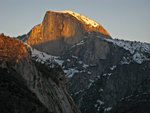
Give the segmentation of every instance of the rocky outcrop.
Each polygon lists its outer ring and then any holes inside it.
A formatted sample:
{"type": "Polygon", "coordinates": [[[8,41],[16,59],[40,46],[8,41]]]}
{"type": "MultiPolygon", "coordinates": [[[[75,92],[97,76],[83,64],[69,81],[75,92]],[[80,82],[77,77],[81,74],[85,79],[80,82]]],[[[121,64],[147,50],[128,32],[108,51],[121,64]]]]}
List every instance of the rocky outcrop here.
{"type": "Polygon", "coordinates": [[[23,79],[21,77],[15,70],[11,69],[4,68],[0,68],[0,102],[0,112],[3,113],[49,113],[48,109],[40,102],[34,93],[32,93],[24,83],[23,79]]]}
{"type": "Polygon", "coordinates": [[[0,61],[4,61],[7,62],[5,61],[12,62],[18,62],[19,60],[29,56],[28,51],[26,49],[25,44],[24,46],[23,42],[16,40],[13,39],[9,37],[4,36],[4,34],[1,34],[0,37],[0,61]]]}
{"type": "Polygon", "coordinates": [[[28,40],[28,44],[31,45],[37,45],[41,43],[47,42],[52,40],[56,40],[62,38],[67,38],[75,36],[78,36],[84,33],[85,31],[85,30],[81,22],[76,19],[76,18],[69,14],[58,13],[50,11],[49,11],[47,12],[46,13],[43,21],[39,26],[35,26],[32,31],[28,40]]]}
{"type": "MultiPolygon", "coordinates": [[[[33,61],[32,60],[24,44],[21,42],[6,36],[2,35],[0,37],[0,45],[4,45],[0,48],[0,59],[1,61],[0,66],[3,71],[4,69],[8,70],[6,74],[4,70],[2,74],[0,74],[1,78],[3,78],[4,74],[9,75],[7,76],[12,75],[13,78],[17,78],[18,82],[14,84],[19,85],[18,87],[22,88],[24,84],[24,86],[26,86],[25,92],[28,88],[29,92],[29,95],[33,93],[35,95],[35,101],[33,98],[33,105],[32,103],[32,99],[28,101],[25,103],[21,102],[23,104],[19,105],[22,106],[21,110],[18,111],[23,111],[26,107],[27,106],[24,107],[21,105],[26,104],[30,104],[31,102],[31,109],[28,110],[31,111],[32,107],[32,105],[35,106],[34,110],[38,110],[37,113],[41,111],[45,112],[54,113],[80,113],[80,112],[76,107],[72,99],[68,93],[66,88],[65,81],[65,76],[60,66],[56,65],[52,68],[47,68],[45,65],[39,64],[33,61]],[[19,80],[20,80],[22,85],[18,84],[19,80]],[[10,73],[15,72],[12,74],[10,73]],[[12,70],[14,71],[9,71],[12,70]]],[[[17,107],[12,107],[12,111],[18,110],[17,107]]],[[[20,102],[21,101],[21,99],[17,99],[14,103],[20,102]]],[[[13,103],[8,103],[9,107],[14,105],[10,105],[13,103]]],[[[9,86],[5,88],[8,90],[9,86]]],[[[23,97],[27,99],[29,98],[27,97],[23,97]]],[[[13,100],[15,97],[12,96],[13,100]]],[[[4,102],[4,100],[0,102],[2,104],[1,102],[4,102]]],[[[16,98],[20,98],[21,97],[16,97],[16,98]]],[[[25,96],[27,95],[23,95],[21,96],[25,96]]],[[[15,104],[16,106],[19,104],[15,104]]],[[[12,91],[14,91],[13,88],[12,91]]],[[[20,92],[21,93],[25,91],[20,92]]],[[[2,108],[5,109],[7,108],[2,108]]]]}
{"type": "MultiPolygon", "coordinates": [[[[111,38],[108,32],[99,24],[97,26],[93,26],[90,24],[84,23],[86,22],[82,19],[82,20],[78,18],[82,18],[82,16],[82,15],[77,16],[73,15],[76,13],[74,12],[73,11],[71,15],[69,12],[59,12],[47,11],[43,21],[40,25],[34,27],[31,32],[28,39],[27,43],[37,49],[41,51],[44,51],[50,54],[54,55],[58,55],[62,54],[62,52],[70,47],[74,44],[79,42],[82,40],[82,36],[87,32],[96,32],[100,34],[103,34],[103,37],[111,38]]],[[[83,18],[85,19],[91,21],[89,18],[83,18]]]]}

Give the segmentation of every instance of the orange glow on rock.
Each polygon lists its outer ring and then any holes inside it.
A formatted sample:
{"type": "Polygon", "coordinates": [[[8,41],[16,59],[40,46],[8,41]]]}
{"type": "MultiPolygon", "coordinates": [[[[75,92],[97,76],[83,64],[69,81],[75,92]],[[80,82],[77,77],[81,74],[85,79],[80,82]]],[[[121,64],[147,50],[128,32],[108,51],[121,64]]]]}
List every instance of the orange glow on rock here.
{"type": "Polygon", "coordinates": [[[21,41],[17,40],[14,39],[4,35],[5,34],[1,34],[0,37],[0,61],[2,61],[7,62],[5,61],[12,62],[17,62],[21,59],[25,57],[29,56],[28,52],[25,45],[21,41]]]}
{"type": "Polygon", "coordinates": [[[32,30],[28,39],[27,44],[31,45],[36,45],[47,42],[54,40],[59,40],[57,39],[64,38],[75,37],[80,36],[87,32],[98,32],[105,35],[110,36],[110,35],[101,25],[86,17],[82,15],[79,15],[82,17],[78,17],[79,14],[78,14],[74,12],[71,14],[67,12],[68,13],[49,11],[47,11],[43,21],[39,26],[35,26],[32,30]],[[90,24],[91,22],[92,24],[92,25],[90,24]],[[82,18],[84,19],[79,19],[82,18]]]}

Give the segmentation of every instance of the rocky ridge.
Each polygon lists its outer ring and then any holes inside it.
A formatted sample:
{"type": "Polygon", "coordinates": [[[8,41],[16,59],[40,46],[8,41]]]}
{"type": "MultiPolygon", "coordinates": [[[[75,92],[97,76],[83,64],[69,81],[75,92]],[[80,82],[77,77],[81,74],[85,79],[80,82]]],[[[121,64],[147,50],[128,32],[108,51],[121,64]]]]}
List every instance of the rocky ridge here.
{"type": "Polygon", "coordinates": [[[0,61],[4,61],[7,62],[5,61],[11,62],[9,61],[14,62],[16,62],[23,58],[28,57],[29,55],[27,50],[26,49],[25,44],[24,46],[23,42],[16,40],[13,39],[9,37],[7,37],[3,34],[1,34],[0,37],[0,54],[1,52],[0,57],[0,61]]]}
{"type": "Polygon", "coordinates": [[[1,111],[7,111],[7,107],[12,109],[10,111],[15,113],[18,112],[33,112],[40,113],[38,112],[55,113],[80,113],[80,112],[76,107],[72,99],[68,93],[66,88],[65,81],[65,76],[61,68],[58,64],[56,64],[51,68],[47,68],[46,64],[43,65],[40,63],[35,62],[30,56],[30,55],[27,50],[25,45],[20,41],[7,37],[2,34],[1,36],[0,34],[0,45],[4,45],[0,47],[0,66],[1,72],[0,77],[2,80],[2,84],[4,85],[3,89],[1,93],[1,98],[0,104],[2,104],[7,101],[7,98],[2,98],[4,96],[3,94],[9,95],[9,94],[14,92],[17,91],[14,96],[12,94],[11,98],[13,101],[8,102],[10,103],[5,103],[5,105],[1,106],[1,111]],[[25,110],[27,106],[23,106],[27,104],[31,105],[28,110],[25,110]],[[13,86],[10,84],[13,84],[14,88],[12,88],[10,92],[9,89],[13,86]],[[28,100],[24,102],[20,102],[25,99],[27,99],[28,100]],[[26,95],[22,94],[27,91],[27,95],[26,95]],[[18,84],[19,86],[18,91],[17,89],[16,91],[17,86],[18,84]],[[18,102],[22,103],[19,105],[16,103],[18,102]],[[7,83],[4,81],[8,81],[7,83]],[[15,98],[17,99],[15,102],[15,98]],[[8,83],[8,86],[4,86],[7,85],[8,83]],[[29,96],[28,95],[31,95],[31,97],[29,96]],[[11,78],[8,77],[10,76],[11,78]]]}

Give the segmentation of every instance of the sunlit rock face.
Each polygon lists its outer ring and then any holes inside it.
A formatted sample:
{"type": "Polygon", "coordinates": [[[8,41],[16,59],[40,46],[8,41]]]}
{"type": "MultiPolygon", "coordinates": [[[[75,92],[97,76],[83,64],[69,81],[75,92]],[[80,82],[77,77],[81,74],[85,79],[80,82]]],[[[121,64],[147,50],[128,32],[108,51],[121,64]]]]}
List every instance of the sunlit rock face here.
{"type": "Polygon", "coordinates": [[[25,57],[29,56],[28,52],[24,44],[23,43],[23,42],[16,40],[12,38],[8,37],[3,34],[1,34],[0,37],[0,61],[6,61],[10,62],[9,61],[13,62],[17,62],[21,59],[25,57]]]}
{"type": "Polygon", "coordinates": [[[84,33],[85,31],[84,27],[83,26],[80,21],[79,21],[74,17],[72,15],[65,13],[67,14],[62,13],[58,13],[50,11],[47,11],[43,21],[40,25],[35,27],[32,31],[30,36],[28,40],[28,44],[33,45],[39,44],[42,43],[53,40],[56,40],[62,38],[66,38],[71,37],[76,35],[80,35],[84,33]]]}
{"type": "Polygon", "coordinates": [[[84,16],[74,12],[70,11],[61,11],[59,12],[47,11],[44,18],[43,22],[38,26],[35,26],[32,30],[29,36],[27,43],[32,46],[33,46],[38,49],[54,55],[60,55],[61,53],[72,45],[81,41],[83,36],[86,32],[96,32],[100,34],[103,34],[105,38],[110,38],[110,36],[108,32],[98,23],[84,16]]]}

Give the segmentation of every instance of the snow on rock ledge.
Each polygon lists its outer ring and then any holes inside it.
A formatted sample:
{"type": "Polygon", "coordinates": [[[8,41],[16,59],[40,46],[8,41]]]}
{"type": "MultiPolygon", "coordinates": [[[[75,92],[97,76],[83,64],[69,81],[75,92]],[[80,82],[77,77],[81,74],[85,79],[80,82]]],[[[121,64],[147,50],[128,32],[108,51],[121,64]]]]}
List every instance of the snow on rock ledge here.
{"type": "Polygon", "coordinates": [[[131,53],[132,57],[132,58],[127,57],[123,57],[123,60],[120,62],[123,64],[128,64],[132,61],[133,61],[140,64],[144,61],[150,60],[150,58],[149,58],[144,54],[148,54],[146,53],[150,54],[150,44],[140,42],[130,41],[125,41],[114,39],[103,39],[114,44],[115,45],[119,46],[119,47],[123,48],[131,53]]]}
{"type": "Polygon", "coordinates": [[[96,27],[100,24],[96,22],[87,17],[72,11],[66,10],[62,11],[58,11],[59,14],[59,12],[62,13],[68,13],[72,15],[78,19],[78,20],[83,21],[87,24],[89,24],[94,27],[96,27]]]}
{"type": "Polygon", "coordinates": [[[43,64],[46,63],[57,62],[61,67],[64,61],[60,60],[58,56],[55,56],[49,55],[44,52],[38,51],[40,50],[35,49],[30,46],[27,47],[29,48],[31,52],[31,55],[34,59],[35,57],[36,62],[39,62],[43,64]]]}
{"type": "Polygon", "coordinates": [[[126,41],[119,40],[115,39],[114,40],[112,39],[105,39],[106,41],[111,42],[115,45],[120,46],[118,47],[122,47],[126,50],[130,51],[131,54],[134,54],[135,51],[139,51],[143,52],[150,53],[150,44],[140,42],[126,41]]]}

